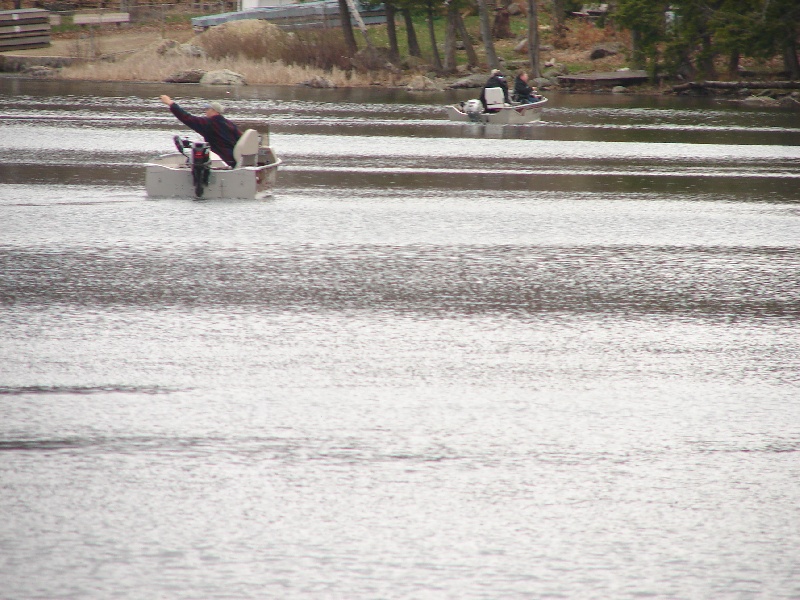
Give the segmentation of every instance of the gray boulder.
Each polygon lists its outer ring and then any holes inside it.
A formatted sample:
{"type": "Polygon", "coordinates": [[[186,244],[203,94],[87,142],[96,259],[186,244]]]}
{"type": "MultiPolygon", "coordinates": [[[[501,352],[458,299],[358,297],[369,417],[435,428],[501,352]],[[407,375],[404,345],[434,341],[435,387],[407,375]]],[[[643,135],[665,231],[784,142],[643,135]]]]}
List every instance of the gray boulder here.
{"type": "Polygon", "coordinates": [[[600,44],[595,46],[590,53],[589,60],[595,60],[607,57],[608,56],[613,56],[619,53],[619,46],[616,44],[600,44]]]}
{"type": "Polygon", "coordinates": [[[550,78],[557,77],[561,75],[566,75],[568,74],[565,64],[557,63],[546,69],[542,72],[543,77],[550,78]]]}
{"type": "Polygon", "coordinates": [[[190,69],[188,70],[180,71],[166,78],[164,81],[171,83],[191,83],[195,84],[200,82],[207,71],[200,69],[190,69]]]}
{"type": "Polygon", "coordinates": [[[479,74],[481,73],[467,76],[459,79],[450,84],[448,87],[452,89],[482,88],[485,84],[488,78],[487,74],[479,74]]]}
{"type": "Polygon", "coordinates": [[[407,90],[412,91],[437,91],[441,89],[433,80],[427,77],[419,75],[412,78],[406,86],[407,90]]]}
{"type": "Polygon", "coordinates": [[[170,57],[185,57],[206,58],[207,54],[205,50],[199,46],[189,43],[181,44],[174,40],[163,40],[154,46],[156,53],[161,56],[170,57]]]}
{"type": "Polygon", "coordinates": [[[53,78],[59,76],[59,69],[41,65],[33,65],[28,67],[27,67],[22,71],[23,75],[38,78],[53,78]]]}
{"type": "Polygon", "coordinates": [[[790,108],[800,110],[800,101],[790,95],[782,97],[778,102],[779,106],[786,108],[790,108]]]}
{"type": "Polygon", "coordinates": [[[190,43],[180,44],[177,48],[173,49],[176,53],[182,56],[197,58],[207,58],[207,52],[201,47],[190,43]]]}
{"type": "Polygon", "coordinates": [[[153,46],[154,51],[159,55],[163,56],[172,51],[180,45],[180,43],[174,40],[166,39],[158,42],[153,46]]]}
{"type": "Polygon", "coordinates": [[[770,97],[766,96],[750,96],[740,101],[742,104],[754,106],[773,106],[777,105],[778,101],[770,97]]]}
{"type": "Polygon", "coordinates": [[[310,79],[300,84],[305,86],[320,89],[329,89],[336,88],[335,84],[326,78],[321,76],[315,76],[310,79]]]}
{"type": "Polygon", "coordinates": [[[248,85],[243,75],[223,68],[222,70],[210,71],[203,75],[199,83],[205,85],[248,85]]]}
{"type": "Polygon", "coordinates": [[[627,93],[628,89],[624,86],[618,85],[619,86],[614,86],[611,91],[616,94],[620,94],[627,93]]]}

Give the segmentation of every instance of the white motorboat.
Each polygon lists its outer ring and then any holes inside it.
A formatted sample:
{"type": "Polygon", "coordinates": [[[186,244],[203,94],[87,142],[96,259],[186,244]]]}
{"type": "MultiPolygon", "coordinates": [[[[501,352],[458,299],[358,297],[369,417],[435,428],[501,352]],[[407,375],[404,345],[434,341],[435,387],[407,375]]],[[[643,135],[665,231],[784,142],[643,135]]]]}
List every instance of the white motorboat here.
{"type": "Polygon", "coordinates": [[[500,87],[485,89],[485,95],[487,103],[486,112],[480,100],[474,99],[454,105],[450,105],[446,107],[449,119],[453,121],[471,122],[487,124],[508,125],[515,125],[531,123],[540,120],[544,106],[548,100],[544,97],[535,103],[513,104],[504,104],[504,94],[500,87]]]}
{"type": "Polygon", "coordinates": [[[178,152],[162,155],[151,159],[146,165],[146,190],[149,197],[193,197],[207,199],[255,199],[268,196],[276,181],[278,167],[281,163],[269,145],[269,133],[260,134],[255,130],[249,129],[244,132],[234,148],[233,152],[236,163],[233,169],[209,150],[207,142],[193,141],[176,135],[174,139],[178,152]]]}

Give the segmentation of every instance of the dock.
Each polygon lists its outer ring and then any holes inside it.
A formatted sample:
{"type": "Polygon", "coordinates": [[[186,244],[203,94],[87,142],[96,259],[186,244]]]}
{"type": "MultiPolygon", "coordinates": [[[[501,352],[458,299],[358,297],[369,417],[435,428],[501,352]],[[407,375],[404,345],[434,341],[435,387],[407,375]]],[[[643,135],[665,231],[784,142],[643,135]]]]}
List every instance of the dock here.
{"type": "Polygon", "coordinates": [[[628,70],[624,71],[604,72],[598,73],[558,76],[559,84],[563,87],[583,88],[598,87],[608,87],[633,85],[647,82],[650,78],[647,72],[643,70],[628,70]]]}

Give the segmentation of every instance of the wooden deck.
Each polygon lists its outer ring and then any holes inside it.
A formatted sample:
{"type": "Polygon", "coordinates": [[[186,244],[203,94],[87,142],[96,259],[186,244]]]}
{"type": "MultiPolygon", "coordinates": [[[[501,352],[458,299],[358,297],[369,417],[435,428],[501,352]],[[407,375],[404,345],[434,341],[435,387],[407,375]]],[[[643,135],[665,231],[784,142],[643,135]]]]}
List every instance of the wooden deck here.
{"type": "Polygon", "coordinates": [[[558,78],[560,85],[566,87],[607,87],[631,85],[647,82],[650,78],[645,70],[630,70],[628,71],[620,71],[588,74],[582,75],[578,74],[574,75],[560,76],[558,78]]]}

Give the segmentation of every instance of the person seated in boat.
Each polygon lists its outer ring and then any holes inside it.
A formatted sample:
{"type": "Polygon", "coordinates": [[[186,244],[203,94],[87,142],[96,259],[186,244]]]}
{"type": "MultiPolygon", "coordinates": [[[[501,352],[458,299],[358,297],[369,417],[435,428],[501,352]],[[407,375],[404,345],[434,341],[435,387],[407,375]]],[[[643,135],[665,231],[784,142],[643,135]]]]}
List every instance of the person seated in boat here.
{"type": "Polygon", "coordinates": [[[538,94],[538,90],[528,84],[529,78],[528,74],[525,72],[521,72],[515,77],[513,96],[514,100],[519,103],[534,103],[541,100],[542,96],[538,94]]]}
{"type": "Polygon", "coordinates": [[[483,88],[480,96],[480,100],[483,106],[485,112],[497,112],[497,110],[488,111],[485,92],[487,88],[500,87],[503,91],[505,104],[510,105],[510,101],[508,91],[508,85],[505,78],[499,69],[493,69],[490,77],[483,88]]]}
{"type": "Polygon", "coordinates": [[[173,99],[166,95],[161,95],[160,100],[169,107],[175,117],[190,128],[202,136],[209,145],[210,149],[232,168],[236,163],[233,154],[233,150],[242,133],[236,125],[223,116],[224,109],[219,102],[211,102],[205,105],[205,117],[192,115],[182,108],[173,99]]]}

